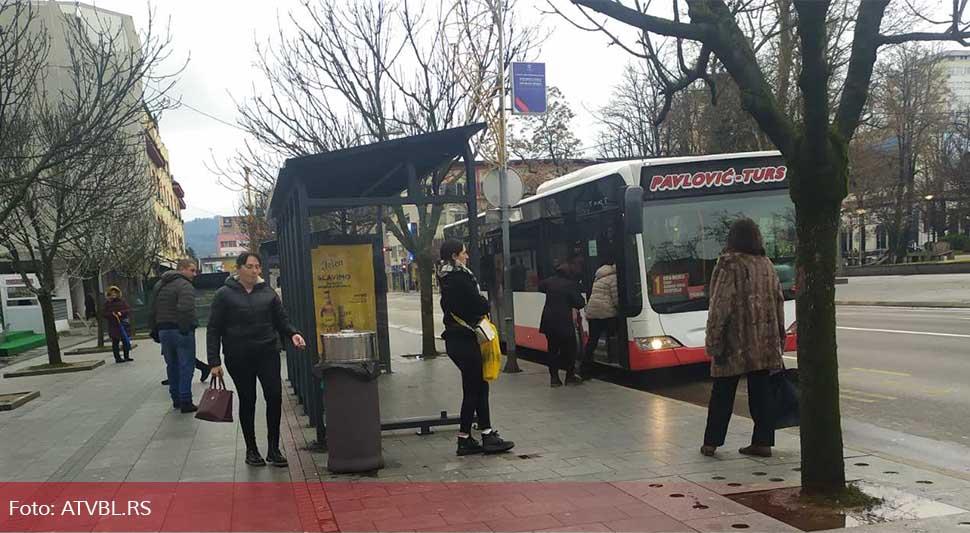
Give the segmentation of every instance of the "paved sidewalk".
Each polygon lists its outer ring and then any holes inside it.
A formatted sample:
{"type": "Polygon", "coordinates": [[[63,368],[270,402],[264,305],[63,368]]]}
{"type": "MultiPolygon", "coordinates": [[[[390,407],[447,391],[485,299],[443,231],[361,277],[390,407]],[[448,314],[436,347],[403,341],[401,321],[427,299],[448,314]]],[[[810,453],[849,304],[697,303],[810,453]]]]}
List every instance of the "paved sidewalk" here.
{"type": "MultiPolygon", "coordinates": [[[[735,417],[727,443],[713,459],[698,454],[706,413],[703,408],[598,381],[550,390],[544,367],[523,361],[521,374],[501,376],[491,389],[493,420],[504,436],[518,442],[513,454],[457,458],[454,454],[455,427],[439,428],[435,435],[422,437],[408,431],[385,433],[383,441],[386,468],[370,475],[331,476],[326,470],[326,455],[304,450],[313,433],[291,395],[284,402],[283,446],[291,462],[290,469],[250,468],[244,464],[244,444],[238,424],[209,424],[172,410],[166,388],[159,385],[164,368],[155,344],[146,341],[134,351],[135,363],[106,365],[89,373],[0,380],[0,393],[29,389],[42,391],[41,398],[9,413],[0,413],[0,481],[159,481],[290,482],[296,487],[300,518],[320,531],[738,531],[791,531],[795,529],[728,499],[729,494],[798,485],[798,438],[794,431],[779,432],[774,458],[757,460],[739,455],[736,450],[748,442],[752,422],[735,417]]],[[[856,531],[967,531],[970,518],[970,481],[846,449],[848,475],[958,507],[935,510],[952,514],[938,518],[908,520],[856,531]]],[[[456,413],[460,399],[458,371],[446,357],[426,361],[393,357],[394,373],[380,378],[382,419],[436,415],[442,410],[456,413]]],[[[393,353],[415,353],[420,337],[392,331],[393,353]]],[[[257,435],[265,435],[261,400],[257,412],[257,435]]],[[[195,381],[196,398],[205,386],[195,381]]]]}

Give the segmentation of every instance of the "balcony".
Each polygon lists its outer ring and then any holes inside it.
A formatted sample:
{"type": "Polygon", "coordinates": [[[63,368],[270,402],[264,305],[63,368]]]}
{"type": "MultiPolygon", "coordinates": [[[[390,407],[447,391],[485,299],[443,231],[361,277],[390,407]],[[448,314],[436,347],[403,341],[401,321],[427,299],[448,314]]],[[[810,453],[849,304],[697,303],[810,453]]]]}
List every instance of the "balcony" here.
{"type": "Polygon", "coordinates": [[[146,135],[146,151],[151,161],[159,168],[167,168],[167,162],[151,136],[146,135]]]}

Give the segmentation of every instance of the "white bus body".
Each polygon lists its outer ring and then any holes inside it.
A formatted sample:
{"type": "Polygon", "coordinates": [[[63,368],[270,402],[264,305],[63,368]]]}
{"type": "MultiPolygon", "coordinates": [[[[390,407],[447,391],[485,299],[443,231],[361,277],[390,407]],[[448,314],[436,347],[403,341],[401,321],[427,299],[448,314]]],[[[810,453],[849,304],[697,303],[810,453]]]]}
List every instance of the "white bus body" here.
{"type": "MultiPolygon", "coordinates": [[[[539,280],[551,275],[558,261],[575,260],[583,266],[582,289],[588,297],[594,273],[606,256],[614,256],[619,271],[621,312],[619,333],[609,341],[602,341],[595,355],[596,361],[632,370],[647,370],[709,361],[704,348],[710,274],[723,248],[728,225],[739,216],[749,216],[761,225],[767,255],[775,261],[786,295],[785,313],[790,333],[786,350],[795,350],[794,209],[788,195],[786,170],[778,151],[612,162],[590,166],[542,184],[535,194],[516,205],[522,216],[511,228],[516,345],[545,352],[546,339],[538,330],[545,295],[536,291],[539,280]],[[632,216],[624,211],[624,195],[628,187],[643,187],[642,215],[632,216]],[[627,225],[642,216],[642,226],[631,230],[627,225]]],[[[497,229],[483,228],[481,277],[495,306],[500,308],[502,251],[497,229]]],[[[464,221],[446,226],[446,235],[459,237],[464,221]]],[[[585,345],[586,321],[580,318],[582,340],[585,345]]]]}

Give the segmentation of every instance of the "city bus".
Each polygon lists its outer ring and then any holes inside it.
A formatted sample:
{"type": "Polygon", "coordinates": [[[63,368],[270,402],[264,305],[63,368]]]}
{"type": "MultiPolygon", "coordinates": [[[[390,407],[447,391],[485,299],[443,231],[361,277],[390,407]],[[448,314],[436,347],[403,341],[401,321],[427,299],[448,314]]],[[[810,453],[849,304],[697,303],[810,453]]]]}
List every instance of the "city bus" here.
{"type": "MultiPolygon", "coordinates": [[[[552,275],[559,264],[567,260],[577,267],[580,286],[588,299],[595,271],[611,256],[617,267],[621,314],[613,335],[601,340],[593,355],[596,362],[635,371],[709,362],[704,346],[711,274],[724,247],[730,224],[739,217],[749,217],[760,225],[767,255],[773,262],[782,284],[788,333],[785,351],[796,350],[795,291],[795,250],[796,240],[794,206],[789,197],[786,165],[778,152],[741,153],[610,162],[587,167],[541,184],[536,194],[516,204],[510,231],[511,277],[517,346],[546,352],[546,339],[538,330],[545,297],[538,290],[539,281],[552,275]]],[[[479,276],[498,316],[506,316],[501,307],[503,254],[500,229],[486,223],[481,231],[479,276]]],[[[445,226],[446,238],[467,238],[464,220],[445,226]]],[[[577,316],[578,342],[585,344],[587,325],[581,311],[577,316]]]]}

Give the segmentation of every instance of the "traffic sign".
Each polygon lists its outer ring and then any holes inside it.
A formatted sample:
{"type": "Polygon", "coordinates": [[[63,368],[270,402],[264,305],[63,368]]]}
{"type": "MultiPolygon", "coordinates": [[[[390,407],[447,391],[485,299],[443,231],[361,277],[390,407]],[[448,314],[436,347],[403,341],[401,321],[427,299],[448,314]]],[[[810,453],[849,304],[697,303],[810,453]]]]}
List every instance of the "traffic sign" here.
{"type": "MultiPolygon", "coordinates": [[[[501,207],[500,202],[500,174],[499,169],[493,169],[488,171],[482,179],[482,187],[483,193],[490,204],[496,207],[501,207]]],[[[510,206],[516,204],[522,199],[523,191],[523,185],[520,176],[511,169],[507,169],[508,189],[508,202],[510,206]]]]}

